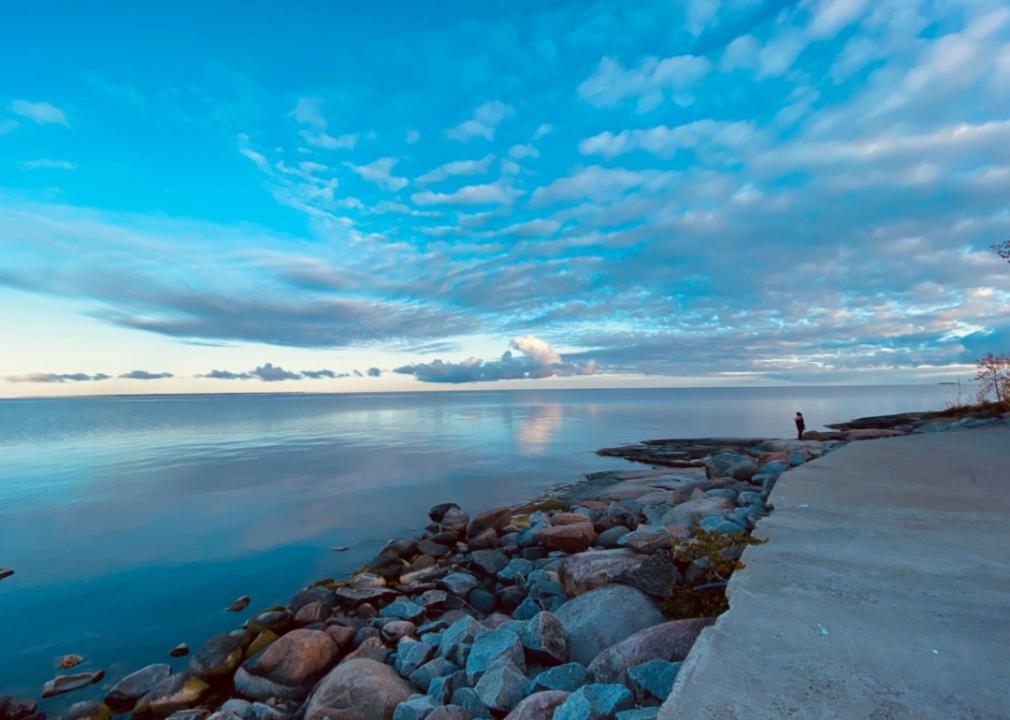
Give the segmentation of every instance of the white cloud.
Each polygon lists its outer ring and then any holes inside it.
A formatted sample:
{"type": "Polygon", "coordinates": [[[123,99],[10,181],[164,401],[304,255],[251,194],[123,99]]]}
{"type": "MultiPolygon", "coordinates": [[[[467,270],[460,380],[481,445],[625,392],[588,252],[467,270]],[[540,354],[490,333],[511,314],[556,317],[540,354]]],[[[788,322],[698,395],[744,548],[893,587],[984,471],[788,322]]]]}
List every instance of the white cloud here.
{"type": "Polygon", "coordinates": [[[543,123],[538,126],[536,131],[534,132],[533,139],[537,140],[545,136],[551,132],[553,128],[551,124],[543,123]]]}
{"type": "Polygon", "coordinates": [[[555,220],[547,219],[536,219],[507,226],[493,234],[500,235],[510,235],[526,237],[547,237],[553,235],[560,228],[561,223],[555,220]]]}
{"type": "Polygon", "coordinates": [[[539,151],[531,144],[518,144],[512,146],[509,150],[510,157],[517,159],[524,159],[530,157],[535,158],[539,156],[539,151]]]}
{"type": "Polygon", "coordinates": [[[426,191],[415,193],[411,196],[414,203],[420,205],[450,204],[455,205],[509,204],[523,192],[503,183],[490,183],[462,187],[450,193],[441,193],[426,191]]]}
{"type": "Polygon", "coordinates": [[[498,125],[505,119],[514,115],[514,108],[500,101],[490,101],[481,105],[476,109],[472,118],[446,132],[451,139],[464,142],[476,137],[482,137],[488,140],[492,140],[498,125]]]}
{"type": "Polygon", "coordinates": [[[561,201],[588,199],[598,201],[611,199],[633,188],[639,188],[646,191],[653,191],[665,187],[673,181],[675,173],[652,170],[635,171],[619,168],[605,168],[593,165],[581,169],[568,176],[557,180],[534,191],[530,200],[535,204],[546,204],[561,201]]]}
{"type": "Polygon", "coordinates": [[[841,29],[859,19],[867,5],[867,0],[819,0],[813,12],[813,17],[807,29],[809,34],[817,38],[825,38],[833,36],[841,29]]]}
{"type": "Polygon", "coordinates": [[[360,137],[360,133],[350,133],[337,136],[332,136],[324,132],[316,132],[304,130],[299,133],[305,141],[310,145],[324,149],[351,149],[355,147],[360,137]]]}
{"type": "Polygon", "coordinates": [[[47,102],[32,102],[24,100],[14,100],[10,106],[10,110],[17,115],[28,118],[39,124],[58,124],[70,127],[65,115],[61,109],[47,102]]]}
{"type": "Polygon", "coordinates": [[[24,170],[52,169],[71,170],[76,169],[77,164],[64,160],[42,159],[38,160],[23,161],[19,164],[24,170]]]}
{"type": "Polygon", "coordinates": [[[491,153],[478,160],[464,160],[448,162],[416,178],[417,184],[425,184],[439,182],[451,177],[473,175],[486,173],[495,158],[491,153]]]}
{"type": "Polygon", "coordinates": [[[321,111],[321,101],[317,98],[304,98],[299,98],[291,114],[298,123],[310,125],[320,128],[326,128],[327,122],[321,111]]]}
{"type": "Polygon", "coordinates": [[[641,149],[659,156],[668,156],[680,149],[693,149],[703,145],[739,148],[748,144],[755,136],[755,128],[748,122],[721,122],[706,119],[674,127],[659,126],[644,130],[625,130],[615,134],[608,131],[583,140],[578,147],[584,155],[599,154],[609,158],[637,149],[641,149]]]}
{"type": "Polygon", "coordinates": [[[756,67],[760,47],[756,39],[750,35],[743,35],[734,39],[726,48],[723,54],[721,65],[723,70],[744,69],[752,69],[756,67]]]}
{"type": "Polygon", "coordinates": [[[802,33],[794,29],[783,29],[768,41],[758,54],[758,70],[757,75],[758,79],[780,76],[788,71],[806,46],[807,42],[802,33]]]}
{"type": "Polygon", "coordinates": [[[384,157],[363,165],[357,165],[348,162],[343,164],[363,179],[391,191],[397,191],[405,187],[409,183],[406,178],[392,175],[392,170],[398,159],[391,157],[384,157]]]}
{"type": "Polygon", "coordinates": [[[701,34],[713,18],[715,18],[719,10],[720,0],[689,0],[686,11],[687,29],[691,34],[696,36],[701,34]]]}
{"type": "Polygon", "coordinates": [[[578,89],[580,96],[595,107],[613,107],[626,98],[637,98],[637,108],[640,113],[653,109],[662,103],[667,93],[673,93],[673,99],[680,105],[690,104],[694,98],[684,91],[708,73],[711,64],[706,58],[692,55],[680,55],[662,59],[647,56],[636,68],[625,70],[615,59],[608,57],[602,58],[593,74],[579,85],[578,89]]]}

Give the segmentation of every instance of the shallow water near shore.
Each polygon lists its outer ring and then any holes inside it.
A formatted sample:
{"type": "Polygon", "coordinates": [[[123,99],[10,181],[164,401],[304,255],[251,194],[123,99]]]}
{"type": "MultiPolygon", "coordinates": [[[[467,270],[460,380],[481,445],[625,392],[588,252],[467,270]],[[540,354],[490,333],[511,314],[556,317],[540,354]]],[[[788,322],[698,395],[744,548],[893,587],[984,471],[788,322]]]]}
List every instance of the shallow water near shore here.
{"type": "MultiPolygon", "coordinates": [[[[628,466],[624,461],[594,456],[596,448],[660,437],[744,436],[791,437],[793,411],[803,410],[810,428],[859,416],[940,408],[950,399],[949,389],[941,386],[527,391],[353,395],[272,395],[0,400],[0,567],[14,567],[16,575],[0,582],[0,692],[37,696],[60,654],[77,653],[88,659],[81,669],[105,669],[107,683],[144,664],[168,661],[167,651],[183,640],[195,648],[211,634],[237,627],[250,611],[286,600],[303,584],[322,577],[341,577],[369,559],[386,539],[421,530],[431,504],[453,499],[470,512],[529,499],[555,484],[578,482],[586,472],[628,466]],[[223,610],[243,593],[252,596],[251,610],[236,616],[223,610]]],[[[43,705],[50,710],[99,693],[82,691],[43,705]]]]}

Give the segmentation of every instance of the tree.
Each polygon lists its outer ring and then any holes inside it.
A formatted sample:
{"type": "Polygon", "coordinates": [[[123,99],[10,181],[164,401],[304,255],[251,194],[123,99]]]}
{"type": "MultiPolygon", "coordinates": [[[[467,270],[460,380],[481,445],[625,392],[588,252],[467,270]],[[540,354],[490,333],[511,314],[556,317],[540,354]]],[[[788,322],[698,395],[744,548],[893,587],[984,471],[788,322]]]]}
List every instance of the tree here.
{"type": "Polygon", "coordinates": [[[993,243],[991,247],[1001,258],[1009,262],[1010,262],[1010,240],[1006,240],[1000,243],[993,243]]]}
{"type": "Polygon", "coordinates": [[[1002,404],[1010,403],[1010,355],[995,355],[990,352],[976,361],[977,371],[976,377],[979,387],[978,394],[980,402],[986,402],[990,397],[994,397],[996,402],[1002,404]]]}

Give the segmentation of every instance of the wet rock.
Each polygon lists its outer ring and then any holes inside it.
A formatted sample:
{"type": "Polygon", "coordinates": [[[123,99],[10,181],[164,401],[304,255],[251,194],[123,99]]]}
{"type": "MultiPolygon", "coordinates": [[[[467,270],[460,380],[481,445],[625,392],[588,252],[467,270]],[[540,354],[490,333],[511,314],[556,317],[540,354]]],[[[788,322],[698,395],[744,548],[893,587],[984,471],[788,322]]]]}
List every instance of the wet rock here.
{"type": "Polygon", "coordinates": [[[563,559],[559,568],[559,578],[565,593],[571,596],[579,595],[606,584],[612,583],[619,574],[638,566],[642,562],[642,558],[628,548],[609,550],[590,550],[563,559]]]}
{"type": "Polygon", "coordinates": [[[399,704],[396,708],[393,715],[393,720],[423,720],[435,709],[436,705],[430,697],[423,695],[416,695],[399,704]]]}
{"type": "Polygon", "coordinates": [[[351,653],[346,656],[342,662],[345,663],[357,659],[368,659],[384,663],[388,655],[388,650],[381,640],[377,637],[370,637],[365,640],[351,653]]]}
{"type": "Polygon", "coordinates": [[[443,705],[435,709],[432,713],[428,715],[427,720],[470,720],[473,716],[470,712],[459,706],[455,705],[443,705]]]}
{"type": "Polygon", "coordinates": [[[519,637],[524,650],[531,661],[549,665],[563,663],[567,660],[568,637],[564,627],[556,616],[548,612],[541,612],[525,623],[519,637]]]}
{"type": "Polygon", "coordinates": [[[529,574],[534,568],[534,563],[528,560],[521,558],[512,558],[504,568],[497,573],[497,578],[503,582],[519,582],[529,574]]]}
{"type": "Polygon", "coordinates": [[[654,552],[636,568],[625,572],[618,576],[617,581],[632,586],[653,597],[662,598],[668,597],[675,588],[679,579],[679,571],[669,550],[663,549],[654,552]]]}
{"type": "Polygon", "coordinates": [[[111,714],[110,708],[106,705],[92,700],[72,704],[62,716],[61,720],[108,720],[111,714]]]}
{"type": "Polygon", "coordinates": [[[457,620],[444,631],[439,645],[438,654],[458,665],[464,665],[475,635],[483,630],[479,623],[470,616],[465,616],[457,620]]]}
{"type": "Polygon", "coordinates": [[[705,462],[706,477],[711,478],[731,477],[738,480],[748,480],[755,474],[757,467],[755,460],[749,456],[741,453],[731,452],[724,452],[709,457],[705,462]]]}
{"type": "Polygon", "coordinates": [[[487,576],[493,577],[508,564],[508,557],[500,551],[496,550],[478,550],[471,553],[469,563],[471,567],[480,573],[487,576]]]}
{"type": "Polygon", "coordinates": [[[466,675],[464,671],[460,670],[447,675],[432,678],[428,686],[427,694],[438,703],[449,703],[456,691],[461,688],[467,687],[466,675]]]}
{"type": "Polygon", "coordinates": [[[257,654],[266,648],[278,639],[278,635],[270,630],[263,630],[256,636],[246,649],[245,654],[245,658],[249,658],[257,654]]]}
{"type": "Polygon", "coordinates": [[[383,608],[379,613],[379,617],[389,618],[393,618],[415,622],[424,617],[424,608],[412,601],[404,599],[398,599],[383,608]]]}
{"type": "Polygon", "coordinates": [[[540,528],[534,532],[534,540],[550,550],[571,553],[580,553],[596,543],[596,534],[591,522],[581,522],[571,524],[546,526],[540,528]]]}
{"type": "Polygon", "coordinates": [[[586,669],[582,665],[573,662],[547,669],[542,671],[532,678],[524,691],[528,694],[549,690],[572,692],[585,684],[587,677],[586,669]]]}
{"type": "Polygon", "coordinates": [[[619,540],[628,533],[631,532],[629,528],[623,525],[616,525],[604,530],[598,535],[598,543],[604,547],[610,549],[618,547],[619,540]]]}
{"type": "Polygon", "coordinates": [[[445,545],[427,540],[423,540],[418,543],[418,550],[422,553],[437,559],[448,555],[453,550],[446,545],[445,545]]]}
{"type": "Polygon", "coordinates": [[[614,717],[619,711],[631,708],[633,704],[633,699],[629,690],[621,684],[592,684],[581,687],[570,695],[568,699],[557,708],[553,716],[554,720],[608,720],[614,717]]]}
{"type": "Polygon", "coordinates": [[[477,586],[476,578],[471,574],[463,572],[453,572],[441,579],[441,584],[450,592],[460,597],[465,597],[471,590],[477,586]]]}
{"type": "Polygon", "coordinates": [[[532,618],[543,609],[533,598],[527,596],[520,604],[512,614],[515,619],[524,621],[532,618]]]}
{"type": "Polygon", "coordinates": [[[279,635],[283,633],[290,628],[293,622],[293,614],[285,607],[276,607],[264,611],[258,614],[249,620],[244,625],[251,633],[256,634],[265,630],[270,630],[279,635]]]}
{"type": "Polygon", "coordinates": [[[607,585],[578,596],[561,606],[555,613],[568,634],[569,644],[569,658],[586,666],[603,650],[643,629],[663,623],[664,619],[653,600],[637,589],[622,585],[607,585]]]}
{"type": "Polygon", "coordinates": [[[240,612],[246,609],[250,603],[250,596],[241,596],[232,603],[226,610],[228,612],[240,612]]]}
{"type": "Polygon", "coordinates": [[[444,607],[448,598],[447,593],[442,590],[428,590],[418,597],[417,602],[426,610],[436,610],[444,607]]]}
{"type": "Polygon", "coordinates": [[[369,562],[368,566],[370,570],[387,580],[396,580],[406,571],[409,566],[403,559],[397,556],[382,554],[381,553],[369,562]]]}
{"type": "Polygon", "coordinates": [[[470,551],[485,549],[493,549],[499,547],[499,540],[496,531],[492,528],[488,528],[468,540],[467,547],[470,551]]]}
{"type": "Polygon", "coordinates": [[[260,655],[247,662],[236,672],[234,680],[235,688],[242,696],[257,700],[266,700],[272,697],[301,701],[308,693],[313,683],[329,669],[339,656],[339,647],[330,635],[323,630],[299,629],[286,634],[273,643],[260,655]]]}
{"type": "Polygon", "coordinates": [[[395,666],[396,670],[404,677],[408,677],[431,660],[437,649],[430,644],[404,639],[398,644],[395,666]]]}
{"type": "Polygon", "coordinates": [[[243,660],[246,640],[246,636],[242,633],[235,634],[223,634],[212,637],[202,645],[194,655],[189,664],[189,672],[208,682],[212,682],[230,675],[235,671],[243,660]]]}
{"type": "Polygon", "coordinates": [[[346,587],[342,587],[334,591],[335,598],[340,605],[346,607],[354,607],[366,603],[372,604],[389,600],[398,596],[395,590],[385,587],[364,587],[360,588],[346,587]]]}
{"type": "Polygon", "coordinates": [[[244,716],[253,704],[246,700],[238,698],[231,698],[222,704],[217,710],[232,713],[240,718],[244,716]]]}
{"type": "Polygon", "coordinates": [[[295,615],[295,623],[302,625],[307,625],[322,622],[328,618],[332,612],[332,608],[325,605],[319,601],[314,601],[300,608],[295,615]]]}
{"type": "Polygon", "coordinates": [[[495,594],[478,587],[470,591],[467,597],[467,603],[475,610],[484,616],[493,613],[498,604],[498,599],[495,594]]]}
{"type": "Polygon", "coordinates": [[[714,622],[714,618],[693,618],[662,623],[638,631],[601,651],[589,666],[589,674],[597,683],[624,682],[627,669],[654,659],[673,661],[680,661],[686,658],[688,652],[702,630],[714,622]]]}
{"type": "Polygon", "coordinates": [[[24,720],[41,717],[41,720],[44,720],[44,713],[37,713],[37,704],[34,700],[27,698],[13,698],[4,695],[0,695],[0,716],[6,720],[24,720]]]}
{"type": "Polygon", "coordinates": [[[669,695],[683,662],[673,662],[657,659],[630,667],[627,671],[627,683],[639,703],[644,703],[652,699],[664,701],[669,695]]]}
{"type": "Polygon", "coordinates": [[[440,527],[445,530],[453,533],[458,536],[463,535],[470,521],[468,514],[457,508],[453,508],[447,511],[440,522],[440,527]]]}
{"type": "Polygon", "coordinates": [[[67,654],[58,659],[57,663],[57,667],[64,670],[73,668],[83,662],[83,657],[76,654],[67,654]]]}
{"type": "Polygon", "coordinates": [[[60,675],[53,679],[46,682],[42,691],[42,697],[47,698],[78,690],[101,681],[104,676],[104,671],[98,671],[96,672],[86,672],[64,675],[60,675]]]}
{"type": "Polygon", "coordinates": [[[566,701],[569,696],[569,692],[553,690],[537,692],[526,697],[506,716],[505,720],[551,720],[556,708],[566,701]]]}
{"type": "Polygon", "coordinates": [[[457,666],[444,658],[437,657],[425,663],[408,676],[411,682],[416,686],[427,692],[432,680],[436,678],[451,675],[459,670],[457,666]]]}
{"type": "Polygon", "coordinates": [[[337,600],[336,593],[332,589],[320,585],[316,585],[302,590],[295,594],[288,603],[288,607],[291,613],[296,615],[305,607],[314,603],[318,603],[331,611],[337,604],[337,600]]]}
{"type": "Polygon", "coordinates": [[[512,512],[510,507],[500,507],[483,512],[474,517],[467,526],[467,537],[471,539],[487,529],[499,530],[507,525],[511,519],[512,512]]]}
{"type": "Polygon", "coordinates": [[[473,688],[467,687],[461,687],[454,692],[451,699],[452,704],[460,706],[470,713],[472,716],[480,718],[491,718],[491,713],[487,706],[483,703],[473,688]]]}
{"type": "Polygon", "coordinates": [[[502,607],[506,613],[511,613],[524,601],[527,595],[525,590],[519,585],[510,585],[499,592],[498,597],[502,607]]]}
{"type": "Polygon", "coordinates": [[[341,718],[360,718],[370,720],[391,720],[397,706],[408,699],[413,693],[411,686],[390,667],[382,663],[367,659],[357,659],[343,662],[327,674],[318,684],[309,698],[304,715],[305,720],[321,720],[328,717],[334,720],[341,718]]]}
{"type": "Polygon", "coordinates": [[[178,645],[169,652],[170,657],[182,657],[188,655],[190,651],[189,647],[187,643],[183,642],[178,645]]]}
{"type": "Polygon", "coordinates": [[[435,522],[441,522],[449,510],[453,509],[460,510],[459,505],[454,502],[447,502],[435,505],[429,510],[428,515],[431,520],[435,522]]]}
{"type": "Polygon", "coordinates": [[[134,708],[134,716],[141,716],[149,714],[159,717],[166,717],[177,711],[189,708],[197,705],[209,686],[203,680],[188,673],[177,673],[159,682],[146,694],[138,701],[134,708]]]}
{"type": "Polygon", "coordinates": [[[468,680],[473,683],[494,664],[503,661],[510,661],[519,668],[525,669],[523,646],[517,634],[509,630],[503,629],[498,629],[483,632],[475,636],[465,667],[468,680]]]}
{"type": "Polygon", "coordinates": [[[528,680],[521,670],[514,663],[509,660],[502,659],[491,666],[481,677],[474,687],[475,692],[483,704],[493,711],[506,712],[515,707],[523,697],[524,689],[528,680]]]}
{"type": "Polygon", "coordinates": [[[105,702],[110,708],[120,712],[126,712],[132,710],[137,701],[149,692],[159,683],[171,675],[171,667],[167,664],[152,664],[127,675],[116,683],[105,696],[105,702]]]}

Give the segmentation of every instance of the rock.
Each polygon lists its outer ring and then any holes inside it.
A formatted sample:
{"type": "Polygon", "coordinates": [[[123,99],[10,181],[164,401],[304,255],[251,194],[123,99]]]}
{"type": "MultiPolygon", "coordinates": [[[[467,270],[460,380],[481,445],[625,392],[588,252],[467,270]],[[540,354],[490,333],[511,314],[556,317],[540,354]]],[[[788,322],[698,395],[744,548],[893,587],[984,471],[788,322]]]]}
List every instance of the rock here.
{"type": "Polygon", "coordinates": [[[439,677],[449,676],[458,670],[457,666],[444,658],[436,657],[418,668],[409,676],[410,681],[416,686],[427,692],[432,680],[439,677]]]}
{"type": "Polygon", "coordinates": [[[543,609],[532,597],[526,597],[520,604],[513,613],[513,617],[518,620],[529,620],[543,609]]]}
{"type": "Polygon", "coordinates": [[[498,599],[495,594],[478,587],[471,590],[467,597],[468,604],[474,609],[483,615],[491,614],[497,606],[498,599]]]}
{"type": "Polygon", "coordinates": [[[444,705],[437,708],[428,715],[427,720],[469,720],[473,717],[471,713],[459,706],[455,705],[444,705]]]}
{"type": "Polygon", "coordinates": [[[705,464],[706,477],[711,478],[731,477],[738,480],[748,481],[755,473],[757,469],[757,463],[750,456],[734,452],[723,452],[706,459],[705,464]]]}
{"type": "Polygon", "coordinates": [[[427,610],[432,610],[442,608],[445,606],[448,596],[446,592],[442,590],[428,590],[421,595],[417,600],[420,605],[427,610]]]}
{"type": "Polygon", "coordinates": [[[568,633],[570,659],[587,666],[601,651],[641,630],[663,623],[664,619],[651,599],[637,589],[622,585],[607,585],[580,595],[561,606],[554,614],[568,633]]]}
{"type": "Polygon", "coordinates": [[[176,673],[159,682],[136,703],[133,712],[135,717],[149,714],[159,717],[166,717],[177,711],[197,705],[209,686],[203,680],[188,673],[176,673]]]}
{"type": "Polygon", "coordinates": [[[393,720],[423,720],[434,710],[436,706],[432,699],[425,695],[416,695],[405,701],[400,703],[396,708],[393,715],[393,720]]]}
{"type": "Polygon", "coordinates": [[[572,692],[586,683],[587,675],[586,668],[577,663],[572,662],[544,670],[535,676],[527,685],[525,692],[531,694],[547,690],[555,690],[572,692]]]}
{"type": "Polygon", "coordinates": [[[400,619],[415,622],[424,617],[424,608],[412,601],[400,598],[391,603],[380,610],[379,617],[400,619]]]}
{"type": "Polygon", "coordinates": [[[263,630],[256,636],[245,651],[245,657],[249,658],[257,654],[266,648],[278,639],[278,635],[270,630],[263,630]]]}
{"type": "Polygon", "coordinates": [[[217,710],[233,714],[240,718],[246,715],[246,714],[253,704],[248,701],[238,698],[231,698],[222,704],[217,710]]]}
{"type": "Polygon", "coordinates": [[[510,507],[499,507],[479,514],[470,521],[466,529],[468,538],[472,538],[489,528],[497,531],[507,525],[511,519],[512,512],[510,507]]]}
{"type": "Polygon", "coordinates": [[[104,671],[98,671],[96,672],[85,672],[67,675],[59,675],[55,678],[46,682],[42,691],[42,698],[47,698],[78,690],[101,681],[104,677],[104,671]]]}
{"type": "Polygon", "coordinates": [[[314,601],[300,608],[295,615],[295,622],[301,625],[307,625],[322,622],[328,618],[332,612],[332,608],[325,605],[319,601],[314,601]]]}
{"type": "Polygon", "coordinates": [[[338,603],[337,595],[334,590],[320,585],[316,585],[302,590],[295,594],[289,602],[288,607],[291,613],[297,614],[307,606],[317,603],[330,610],[336,607],[338,603]]]}
{"type": "Polygon", "coordinates": [[[354,651],[346,656],[341,662],[344,663],[357,659],[370,659],[379,662],[385,662],[388,655],[388,650],[378,637],[369,637],[362,642],[354,651]]]}
{"type": "Polygon", "coordinates": [[[337,589],[334,593],[336,601],[343,607],[354,607],[366,603],[374,603],[386,601],[396,597],[397,593],[389,588],[376,586],[363,588],[342,587],[337,589]]]}
{"type": "Polygon", "coordinates": [[[508,564],[508,559],[506,555],[500,551],[496,550],[477,550],[472,553],[470,557],[470,566],[482,574],[493,577],[508,564]]]}
{"type": "Polygon", "coordinates": [[[4,718],[4,720],[45,720],[45,713],[37,713],[38,706],[36,702],[28,698],[11,698],[10,696],[0,695],[0,718],[4,718]]]}
{"type": "Polygon", "coordinates": [[[659,598],[666,598],[672,593],[676,586],[679,578],[679,572],[669,549],[662,549],[656,551],[634,569],[626,571],[617,577],[618,581],[636,588],[649,595],[659,598]]]}
{"type": "Polygon", "coordinates": [[[619,540],[625,535],[630,532],[629,528],[623,525],[617,525],[605,530],[598,535],[598,542],[605,548],[614,548],[618,547],[619,540]]]}
{"type": "Polygon", "coordinates": [[[299,701],[305,698],[314,683],[329,669],[339,656],[339,646],[326,631],[307,629],[294,630],[282,636],[268,647],[262,654],[245,663],[235,675],[235,688],[242,696],[258,700],[267,700],[272,697],[299,701]]]}
{"type": "Polygon", "coordinates": [[[702,497],[684,502],[668,510],[663,517],[663,525],[677,525],[688,528],[693,526],[706,516],[732,510],[736,504],[722,497],[701,496],[702,497]]]}
{"type": "Polygon", "coordinates": [[[243,660],[245,647],[245,637],[242,633],[217,635],[211,638],[202,645],[194,655],[189,664],[189,672],[209,682],[231,675],[238,667],[243,660]]]}
{"type": "Polygon", "coordinates": [[[120,712],[127,712],[132,710],[137,701],[149,692],[159,683],[171,675],[171,667],[167,664],[152,664],[125,676],[114,685],[105,696],[105,702],[110,708],[120,712]]]}
{"type": "Polygon", "coordinates": [[[368,568],[385,579],[394,581],[400,577],[409,566],[401,557],[390,555],[380,553],[368,563],[368,568]]]}
{"type": "Polygon", "coordinates": [[[428,515],[433,522],[441,522],[446,514],[451,509],[460,510],[459,505],[453,502],[445,502],[434,506],[429,510],[428,515]]]}
{"type": "Polygon", "coordinates": [[[460,670],[447,675],[432,678],[429,684],[427,694],[438,703],[448,703],[458,689],[466,687],[467,685],[465,672],[460,670]]]}
{"type": "Polygon", "coordinates": [[[525,698],[506,716],[505,720],[551,720],[556,708],[568,699],[569,692],[553,690],[548,690],[532,694],[525,698]]]}
{"type": "Polygon", "coordinates": [[[710,515],[703,518],[699,523],[699,527],[706,532],[713,532],[725,534],[729,534],[741,532],[745,532],[746,528],[742,525],[715,515],[710,515]]]}
{"type": "Polygon", "coordinates": [[[416,625],[412,622],[404,620],[394,620],[383,625],[380,631],[380,636],[385,642],[395,644],[402,638],[412,636],[416,631],[416,625]]]}
{"type": "Polygon", "coordinates": [[[471,574],[463,572],[454,572],[442,578],[440,582],[446,589],[459,597],[465,597],[471,590],[477,586],[476,578],[471,574]]]}
{"type": "Polygon", "coordinates": [[[645,703],[651,699],[655,699],[661,702],[666,700],[670,693],[677,675],[683,662],[670,662],[665,660],[657,659],[630,667],[627,671],[627,682],[636,699],[640,703],[645,703]]]}
{"type": "Polygon", "coordinates": [[[188,655],[190,651],[189,647],[187,643],[183,642],[178,645],[169,652],[170,657],[182,657],[188,655]]]}
{"type": "Polygon", "coordinates": [[[499,540],[496,531],[492,528],[488,528],[468,540],[467,546],[470,551],[485,549],[493,549],[499,547],[499,540]]]}
{"type": "Polygon", "coordinates": [[[425,555],[435,558],[440,558],[449,554],[453,551],[449,546],[428,540],[423,540],[418,543],[418,550],[425,555]]]}
{"type": "Polygon", "coordinates": [[[494,664],[501,661],[510,661],[521,669],[525,668],[523,646],[517,634],[509,630],[503,629],[497,629],[483,632],[475,636],[465,667],[466,674],[469,682],[473,683],[494,664]]]}
{"type": "Polygon", "coordinates": [[[571,553],[579,553],[587,549],[596,542],[596,534],[591,523],[587,522],[581,522],[564,525],[558,525],[541,527],[534,532],[534,540],[550,550],[571,553]]]}
{"type": "Polygon", "coordinates": [[[64,670],[73,668],[83,662],[83,657],[76,654],[67,654],[58,659],[57,663],[57,667],[64,670]]]}
{"type": "Polygon", "coordinates": [[[85,701],[72,704],[62,716],[61,720],[108,720],[111,714],[110,708],[106,704],[95,701],[85,701]]]}
{"type": "Polygon", "coordinates": [[[548,612],[541,612],[525,623],[519,637],[525,652],[532,661],[550,665],[564,663],[567,658],[568,637],[565,629],[557,617],[548,612]]]}
{"type": "MultiPolygon", "coordinates": [[[[209,710],[205,708],[196,708],[192,709],[179,710],[168,716],[168,720],[206,720],[211,714],[209,710]]],[[[277,715],[281,715],[279,712],[277,715]]]]}
{"type": "Polygon", "coordinates": [[[502,659],[497,662],[484,673],[474,687],[476,693],[481,702],[493,711],[506,712],[512,709],[522,700],[527,678],[519,668],[509,660],[502,659]]]}
{"type": "Polygon", "coordinates": [[[8,578],[14,575],[15,571],[10,568],[0,568],[0,580],[8,578]]]}
{"type": "Polygon", "coordinates": [[[511,613],[525,600],[527,596],[526,592],[521,585],[509,585],[503,589],[497,594],[502,607],[506,613],[511,613]]]}
{"type": "Polygon", "coordinates": [[[398,644],[395,666],[396,670],[404,677],[408,677],[431,660],[437,651],[434,646],[425,643],[404,639],[398,644]]]}
{"type": "Polygon", "coordinates": [[[528,560],[517,557],[509,560],[507,565],[497,573],[497,578],[503,582],[516,582],[520,581],[528,575],[534,568],[534,563],[528,560]]]}
{"type": "Polygon", "coordinates": [[[687,535],[682,528],[675,526],[668,528],[664,526],[640,525],[637,529],[623,536],[618,544],[632,549],[639,553],[650,554],[660,549],[667,549],[673,546],[676,537],[683,537],[687,535]]]}
{"type": "Polygon", "coordinates": [[[612,583],[618,575],[637,566],[642,562],[642,558],[628,548],[609,550],[590,550],[563,559],[559,568],[559,578],[565,593],[571,596],[579,595],[606,584],[612,583]]]}
{"type": "Polygon", "coordinates": [[[480,718],[491,718],[491,713],[487,706],[482,702],[473,688],[465,687],[461,687],[454,692],[451,699],[452,704],[461,706],[473,716],[480,718]]]}
{"type": "Polygon", "coordinates": [[[619,711],[631,708],[633,704],[633,699],[629,690],[621,684],[592,684],[583,686],[573,693],[554,711],[553,720],[608,720],[614,717],[619,711]]]}
{"type": "Polygon", "coordinates": [[[232,603],[226,610],[228,612],[240,612],[246,609],[250,603],[250,596],[241,596],[232,603]]]}
{"type": "Polygon", "coordinates": [[[293,621],[293,614],[285,607],[277,607],[261,612],[245,623],[246,629],[255,634],[269,629],[279,635],[284,633],[291,625],[293,621]]]}
{"type": "Polygon", "coordinates": [[[656,720],[660,709],[658,706],[637,708],[621,711],[616,714],[616,720],[656,720]]]}
{"type": "Polygon", "coordinates": [[[624,682],[626,670],[631,667],[655,659],[674,661],[680,661],[684,659],[702,630],[714,622],[714,618],[693,618],[689,619],[666,622],[642,629],[601,651],[589,666],[589,674],[597,683],[624,682]]]}
{"type": "Polygon", "coordinates": [[[470,616],[465,616],[456,621],[445,630],[439,643],[438,654],[458,665],[465,664],[474,636],[482,630],[480,624],[470,616]]]}
{"type": "Polygon", "coordinates": [[[452,508],[445,513],[440,523],[440,527],[447,531],[452,532],[458,536],[463,535],[469,523],[470,519],[467,513],[457,508],[452,508]]]}
{"type": "Polygon", "coordinates": [[[413,692],[411,686],[390,667],[377,661],[366,659],[354,659],[342,663],[328,673],[316,686],[308,701],[304,716],[305,720],[322,720],[327,717],[331,720],[391,720],[397,706],[408,699],[413,692]]]}

